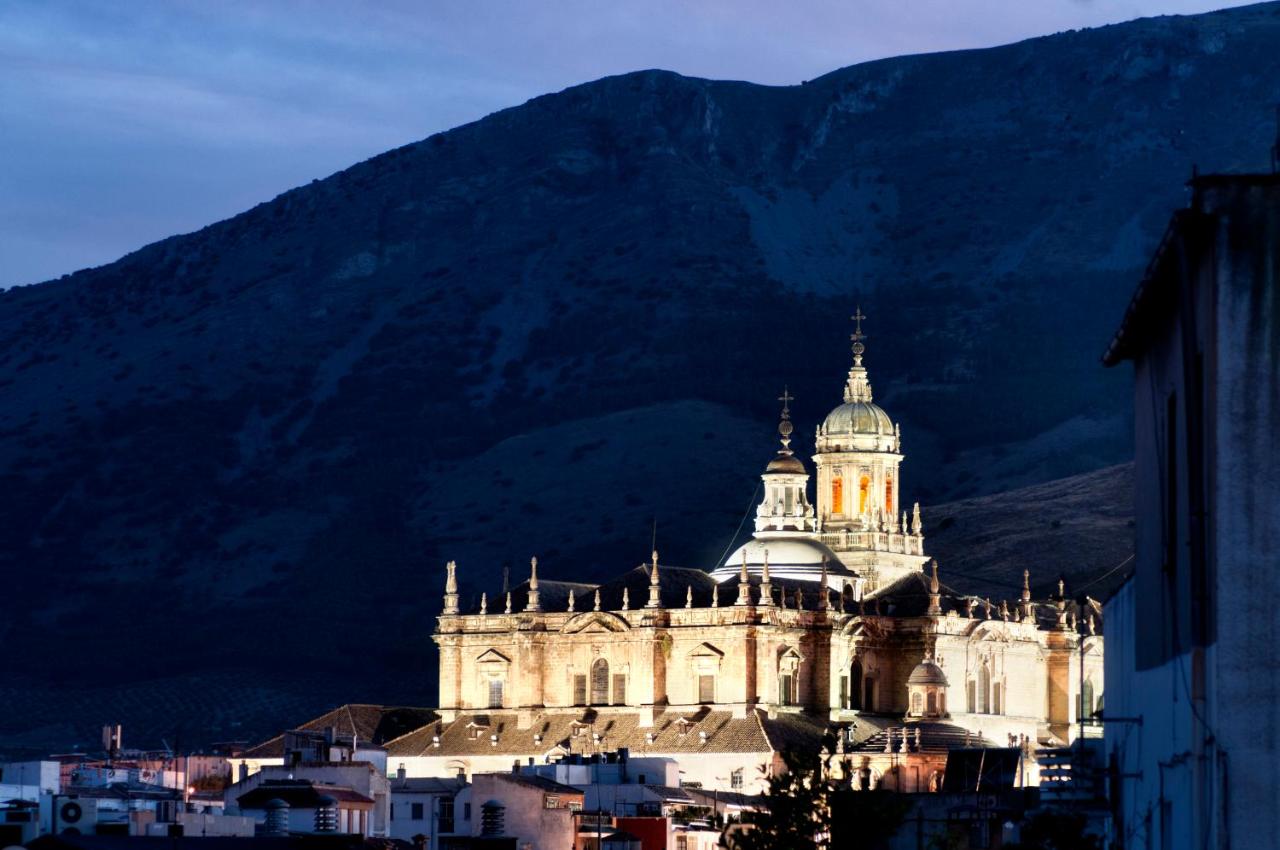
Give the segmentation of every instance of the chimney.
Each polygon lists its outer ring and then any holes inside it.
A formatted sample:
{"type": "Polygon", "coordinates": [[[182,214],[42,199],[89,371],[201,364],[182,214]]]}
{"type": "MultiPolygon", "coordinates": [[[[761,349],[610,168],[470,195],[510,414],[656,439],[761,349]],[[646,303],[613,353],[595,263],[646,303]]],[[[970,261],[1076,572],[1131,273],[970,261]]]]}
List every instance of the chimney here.
{"type": "Polygon", "coordinates": [[[397,767],[397,780],[405,780],[407,776],[406,766],[402,763],[397,767]]]}

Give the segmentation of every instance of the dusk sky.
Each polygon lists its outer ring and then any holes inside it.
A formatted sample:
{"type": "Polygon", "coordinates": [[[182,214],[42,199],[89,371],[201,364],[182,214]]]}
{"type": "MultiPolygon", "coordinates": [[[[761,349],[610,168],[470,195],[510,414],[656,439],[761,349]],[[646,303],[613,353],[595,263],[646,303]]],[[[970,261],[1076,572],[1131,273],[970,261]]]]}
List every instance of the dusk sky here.
{"type": "Polygon", "coordinates": [[[0,286],[31,283],[109,261],[164,236],[194,230],[363,159],[539,95],[611,74],[656,67],[691,75],[788,85],[861,61],[895,55],[995,45],[1043,34],[1161,14],[1201,12],[1236,4],[1212,0],[791,0],[600,2],[333,2],[61,2],[8,0],[0,5],[0,286]]]}

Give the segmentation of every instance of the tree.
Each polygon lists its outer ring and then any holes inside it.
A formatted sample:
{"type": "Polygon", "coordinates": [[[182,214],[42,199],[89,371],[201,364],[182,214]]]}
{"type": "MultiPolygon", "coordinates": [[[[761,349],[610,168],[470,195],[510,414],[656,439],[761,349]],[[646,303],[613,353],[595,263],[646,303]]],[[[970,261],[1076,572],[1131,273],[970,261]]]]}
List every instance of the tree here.
{"type": "Polygon", "coordinates": [[[791,750],[781,753],[786,770],[771,777],[764,797],[762,810],[752,814],[751,827],[736,833],[733,838],[733,850],[818,850],[829,846],[830,830],[830,785],[826,777],[826,761],[821,751],[805,752],[791,750]]]}

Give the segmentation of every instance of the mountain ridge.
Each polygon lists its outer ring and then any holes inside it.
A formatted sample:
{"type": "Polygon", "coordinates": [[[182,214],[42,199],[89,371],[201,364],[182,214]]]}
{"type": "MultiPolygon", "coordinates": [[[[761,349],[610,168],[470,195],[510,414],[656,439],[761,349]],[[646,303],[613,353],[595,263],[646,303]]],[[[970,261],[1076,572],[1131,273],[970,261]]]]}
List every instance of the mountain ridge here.
{"type": "MultiPolygon", "coordinates": [[[[0,295],[0,567],[12,584],[0,608],[7,674],[38,689],[149,681],[184,669],[275,673],[270,645],[307,675],[389,684],[377,699],[412,703],[431,686],[430,630],[445,560],[458,559],[465,591],[536,555],[562,576],[598,580],[645,557],[656,519],[661,549],[676,563],[712,563],[734,530],[774,445],[775,395],[789,385],[802,457],[824,412],[839,403],[853,305],[870,315],[867,361],[877,400],[903,426],[905,499],[929,505],[991,494],[1110,466],[1130,455],[1129,380],[1096,361],[1194,161],[1207,170],[1258,167],[1271,144],[1271,104],[1280,98],[1280,5],[1268,4],[1195,17],[1141,21],[983,50],[875,61],[786,88],[640,72],[576,86],[377,156],[196,232],[151,244],[109,265],[0,295]],[[105,665],[84,650],[107,635],[115,652],[105,665]],[[379,634],[353,653],[350,635],[379,634]]],[[[1111,568],[1113,555],[1093,539],[1080,569],[1111,568]]]]}

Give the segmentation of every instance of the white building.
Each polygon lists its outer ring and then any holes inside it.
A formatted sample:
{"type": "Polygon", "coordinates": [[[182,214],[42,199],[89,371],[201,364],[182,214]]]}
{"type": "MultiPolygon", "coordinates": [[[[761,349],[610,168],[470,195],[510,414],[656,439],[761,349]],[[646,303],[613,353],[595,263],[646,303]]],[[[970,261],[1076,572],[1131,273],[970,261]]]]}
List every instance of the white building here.
{"type": "Polygon", "coordinates": [[[1205,176],[1192,180],[1193,204],[1175,214],[1104,359],[1109,366],[1130,359],[1134,364],[1136,479],[1136,554],[1133,575],[1106,605],[1106,741],[1116,765],[1112,793],[1115,847],[1165,849],[1274,847],[1280,839],[1280,786],[1273,777],[1280,751],[1280,665],[1276,653],[1276,604],[1280,597],[1280,453],[1275,442],[1280,431],[1280,175],[1205,176]]]}

